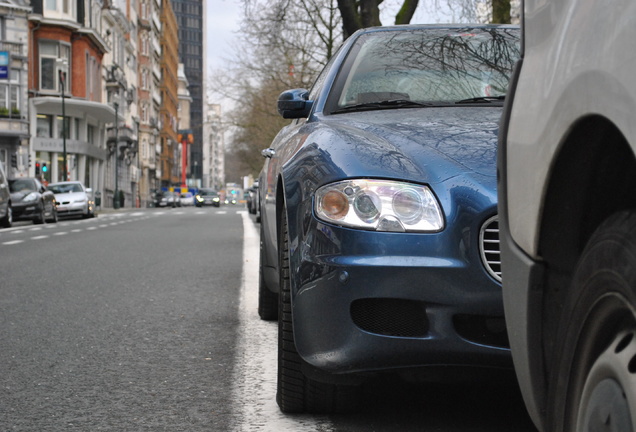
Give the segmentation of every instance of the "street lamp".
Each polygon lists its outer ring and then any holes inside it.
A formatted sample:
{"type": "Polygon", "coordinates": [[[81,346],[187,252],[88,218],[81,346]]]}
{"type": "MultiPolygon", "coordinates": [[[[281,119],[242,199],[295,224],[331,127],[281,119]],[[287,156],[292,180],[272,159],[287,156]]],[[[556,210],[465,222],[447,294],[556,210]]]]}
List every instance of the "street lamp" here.
{"type": "Polygon", "coordinates": [[[119,209],[120,205],[118,185],[118,181],[119,173],[118,169],[119,163],[118,164],[119,159],[118,138],[118,110],[119,106],[118,102],[114,102],[115,114],[115,180],[114,201],[113,205],[114,209],[119,209]]]}
{"type": "Polygon", "coordinates": [[[59,66],[58,70],[59,78],[59,82],[61,90],[62,106],[62,128],[63,150],[63,179],[68,181],[67,156],[66,140],[67,134],[66,122],[65,109],[65,89],[67,72],[68,68],[68,64],[67,59],[58,58],[56,61],[59,66]]]}

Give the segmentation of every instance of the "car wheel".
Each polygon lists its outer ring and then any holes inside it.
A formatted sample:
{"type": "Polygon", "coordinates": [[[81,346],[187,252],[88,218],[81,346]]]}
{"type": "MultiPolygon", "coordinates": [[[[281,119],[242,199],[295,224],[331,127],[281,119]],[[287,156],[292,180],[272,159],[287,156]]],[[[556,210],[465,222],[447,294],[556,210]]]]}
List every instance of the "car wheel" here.
{"type": "Polygon", "coordinates": [[[264,254],[263,239],[263,228],[261,225],[261,230],[259,272],[259,285],[258,312],[261,319],[267,321],[276,320],[278,317],[278,295],[274,293],[268,288],[263,275],[264,254]]]}
{"type": "Polygon", "coordinates": [[[1,221],[0,219],[0,224],[2,227],[9,228],[11,227],[13,222],[11,205],[9,202],[7,206],[7,211],[5,216],[1,221]]]}
{"type": "Polygon", "coordinates": [[[45,208],[44,203],[41,203],[41,207],[39,208],[38,215],[33,219],[33,223],[36,224],[42,224],[44,223],[46,218],[45,213],[45,208]]]}
{"type": "Polygon", "coordinates": [[[568,297],[565,302],[558,335],[555,346],[563,348],[557,350],[552,368],[555,377],[550,382],[548,406],[558,407],[550,420],[553,431],[586,432],[601,430],[616,431],[633,431],[636,422],[636,212],[620,212],[611,217],[601,225],[588,242],[578,263],[568,297]]]}
{"type": "MultiPolygon", "coordinates": [[[[290,272],[287,221],[283,213],[282,220],[279,253],[280,283],[278,323],[278,357],[277,390],[276,400],[282,412],[289,413],[297,413],[306,412],[316,414],[325,414],[351,412],[357,408],[359,397],[359,386],[351,385],[343,385],[319,382],[303,374],[303,367],[312,368],[300,356],[295,347],[292,315],[290,285],[290,272]]],[[[332,383],[336,377],[331,377],[332,383]]]]}
{"type": "Polygon", "coordinates": [[[54,204],[51,207],[51,219],[48,220],[49,223],[57,223],[58,221],[58,217],[57,210],[54,204]]]}

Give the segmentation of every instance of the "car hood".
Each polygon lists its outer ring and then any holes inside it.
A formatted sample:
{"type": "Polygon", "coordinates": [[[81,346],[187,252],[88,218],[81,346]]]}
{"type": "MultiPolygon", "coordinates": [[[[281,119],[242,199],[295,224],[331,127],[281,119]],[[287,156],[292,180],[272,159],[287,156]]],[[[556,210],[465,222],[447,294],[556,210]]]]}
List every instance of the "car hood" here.
{"type": "Polygon", "coordinates": [[[10,194],[10,195],[12,202],[16,202],[14,203],[20,202],[28,195],[35,192],[36,191],[21,191],[19,192],[14,192],[10,194]]]}
{"type": "Polygon", "coordinates": [[[409,179],[419,182],[438,183],[454,176],[471,173],[489,178],[480,181],[494,185],[496,181],[496,156],[498,125],[502,107],[449,107],[372,111],[326,116],[321,121],[306,125],[313,129],[304,144],[310,147],[314,144],[331,159],[346,177],[361,176],[385,176],[409,179]]]}
{"type": "Polygon", "coordinates": [[[86,193],[82,192],[74,192],[70,193],[67,193],[55,194],[56,201],[61,202],[72,202],[78,200],[87,199],[86,193]]]}

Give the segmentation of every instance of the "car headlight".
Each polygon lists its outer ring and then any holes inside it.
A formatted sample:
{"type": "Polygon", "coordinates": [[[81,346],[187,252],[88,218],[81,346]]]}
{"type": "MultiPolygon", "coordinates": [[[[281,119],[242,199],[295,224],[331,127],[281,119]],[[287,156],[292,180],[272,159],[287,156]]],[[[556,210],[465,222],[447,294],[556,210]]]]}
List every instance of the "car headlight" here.
{"type": "Polygon", "coordinates": [[[25,202],[32,202],[37,200],[38,198],[38,194],[35,192],[31,192],[22,198],[22,201],[25,202]]]}
{"type": "Polygon", "coordinates": [[[195,199],[199,202],[203,202],[204,200],[201,196],[197,195],[196,194],[195,199]]]}
{"type": "Polygon", "coordinates": [[[379,180],[357,179],[338,182],[321,187],[316,191],[315,210],[317,215],[321,220],[343,226],[371,230],[393,232],[438,232],[444,228],[444,222],[440,205],[431,190],[426,186],[403,182],[379,180]]]}

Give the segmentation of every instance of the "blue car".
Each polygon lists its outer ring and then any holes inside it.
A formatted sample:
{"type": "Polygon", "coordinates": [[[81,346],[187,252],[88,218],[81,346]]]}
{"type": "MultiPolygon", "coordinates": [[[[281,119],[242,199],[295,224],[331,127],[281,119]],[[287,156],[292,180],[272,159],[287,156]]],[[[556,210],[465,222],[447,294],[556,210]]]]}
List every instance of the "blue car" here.
{"type": "Polygon", "coordinates": [[[469,26],[437,25],[382,27],[361,30],[349,37],[317,78],[312,90],[296,89],[283,92],[278,99],[279,114],[293,121],[281,130],[269,148],[262,151],[265,161],[259,184],[261,215],[261,252],[258,314],[265,320],[279,319],[277,403],[283,412],[339,413],[355,408],[360,384],[378,372],[397,372],[410,378],[421,376],[421,366],[466,369],[512,367],[503,314],[497,216],[496,159],[498,124],[513,66],[519,55],[519,28],[515,26],[469,26]]]}

